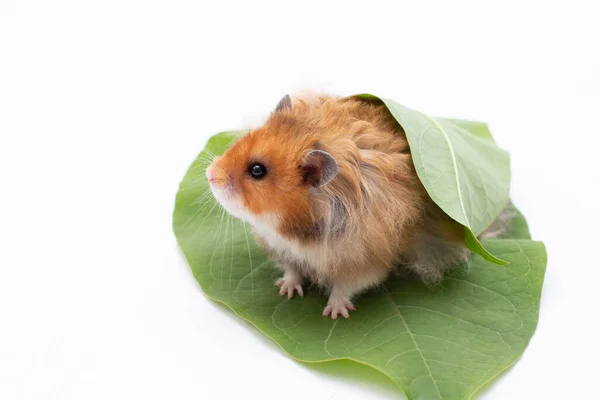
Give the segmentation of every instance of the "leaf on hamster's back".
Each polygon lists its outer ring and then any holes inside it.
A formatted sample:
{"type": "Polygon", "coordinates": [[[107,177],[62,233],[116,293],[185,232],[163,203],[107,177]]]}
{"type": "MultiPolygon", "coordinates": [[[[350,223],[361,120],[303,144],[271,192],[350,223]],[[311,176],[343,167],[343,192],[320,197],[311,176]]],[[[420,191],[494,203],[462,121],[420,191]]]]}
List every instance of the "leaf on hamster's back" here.
{"type": "Polygon", "coordinates": [[[508,202],[510,182],[510,166],[508,154],[496,145],[486,124],[481,122],[431,117],[402,105],[394,101],[368,94],[361,94],[354,97],[368,101],[378,101],[383,103],[405,131],[418,176],[433,201],[447,214],[465,227],[465,243],[472,252],[495,264],[503,265],[507,263],[494,255],[480,243],[477,236],[485,230],[501,212],[508,202]]]}

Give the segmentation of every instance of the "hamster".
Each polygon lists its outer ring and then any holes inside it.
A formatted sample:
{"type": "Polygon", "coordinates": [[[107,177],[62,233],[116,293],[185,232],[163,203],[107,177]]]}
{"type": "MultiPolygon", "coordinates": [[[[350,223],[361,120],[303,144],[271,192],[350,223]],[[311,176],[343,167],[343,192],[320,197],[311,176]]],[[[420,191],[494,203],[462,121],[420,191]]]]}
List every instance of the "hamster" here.
{"type": "MultiPolygon", "coordinates": [[[[302,297],[304,284],[311,282],[325,289],[330,296],[322,314],[335,319],[340,315],[346,318],[355,307],[352,302],[353,297],[367,289],[382,283],[390,273],[403,268],[429,284],[439,283],[447,270],[465,263],[469,254],[464,244],[464,227],[450,218],[431,200],[416,174],[407,140],[402,128],[382,103],[329,96],[295,98],[285,95],[263,126],[238,139],[222,156],[216,157],[206,171],[211,190],[217,200],[230,214],[247,222],[252,226],[258,243],[268,251],[284,275],[274,284],[280,287],[280,294],[291,298],[296,294],[302,297]]],[[[496,226],[493,234],[503,231],[496,226]]]]}

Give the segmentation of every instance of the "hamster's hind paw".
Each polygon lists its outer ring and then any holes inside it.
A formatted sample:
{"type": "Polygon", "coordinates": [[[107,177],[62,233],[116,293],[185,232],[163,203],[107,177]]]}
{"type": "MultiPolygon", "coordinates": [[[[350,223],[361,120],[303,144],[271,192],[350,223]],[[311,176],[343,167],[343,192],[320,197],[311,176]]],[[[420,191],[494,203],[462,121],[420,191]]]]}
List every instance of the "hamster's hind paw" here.
{"type": "Polygon", "coordinates": [[[304,296],[302,285],[302,280],[294,276],[285,276],[277,280],[275,284],[276,286],[280,287],[280,295],[284,296],[285,294],[290,300],[294,295],[296,291],[300,297],[304,296]]]}
{"type": "Polygon", "coordinates": [[[342,315],[345,319],[349,317],[349,311],[353,311],[356,309],[349,298],[339,296],[331,295],[329,298],[328,303],[323,312],[323,316],[327,316],[331,315],[331,319],[337,319],[338,315],[342,315]]]}

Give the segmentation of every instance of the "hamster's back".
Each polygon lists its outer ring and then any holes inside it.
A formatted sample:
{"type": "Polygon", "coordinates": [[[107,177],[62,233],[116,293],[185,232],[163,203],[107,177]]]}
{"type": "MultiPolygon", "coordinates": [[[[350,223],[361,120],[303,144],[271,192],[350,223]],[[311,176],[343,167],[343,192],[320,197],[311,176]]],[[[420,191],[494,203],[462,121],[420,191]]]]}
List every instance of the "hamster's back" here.
{"type": "Polygon", "coordinates": [[[449,217],[433,202],[422,185],[416,173],[404,131],[399,124],[382,103],[335,97],[321,97],[313,100],[301,100],[294,105],[297,115],[308,121],[312,121],[317,128],[320,145],[334,156],[340,166],[340,175],[322,190],[326,201],[325,213],[331,215],[331,225],[335,227],[342,220],[346,234],[339,237],[340,249],[354,248],[366,258],[390,266],[402,263],[426,282],[435,282],[442,278],[445,271],[464,262],[469,252],[464,247],[464,228],[449,217]]]}

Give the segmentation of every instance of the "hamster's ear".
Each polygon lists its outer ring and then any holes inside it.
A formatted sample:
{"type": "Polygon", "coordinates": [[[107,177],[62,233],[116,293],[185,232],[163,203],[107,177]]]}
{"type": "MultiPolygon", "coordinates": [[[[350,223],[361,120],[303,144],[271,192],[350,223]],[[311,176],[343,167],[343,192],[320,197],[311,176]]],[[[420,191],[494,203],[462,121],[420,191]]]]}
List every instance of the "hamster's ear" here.
{"type": "Polygon", "coordinates": [[[305,163],[303,167],[303,175],[304,181],[315,187],[320,187],[331,181],[339,172],[339,168],[337,163],[331,154],[320,150],[313,150],[307,154],[305,163]]]}
{"type": "Polygon", "coordinates": [[[291,99],[290,97],[287,93],[279,102],[276,107],[274,112],[277,112],[285,110],[291,110],[292,106],[291,99]]]}

